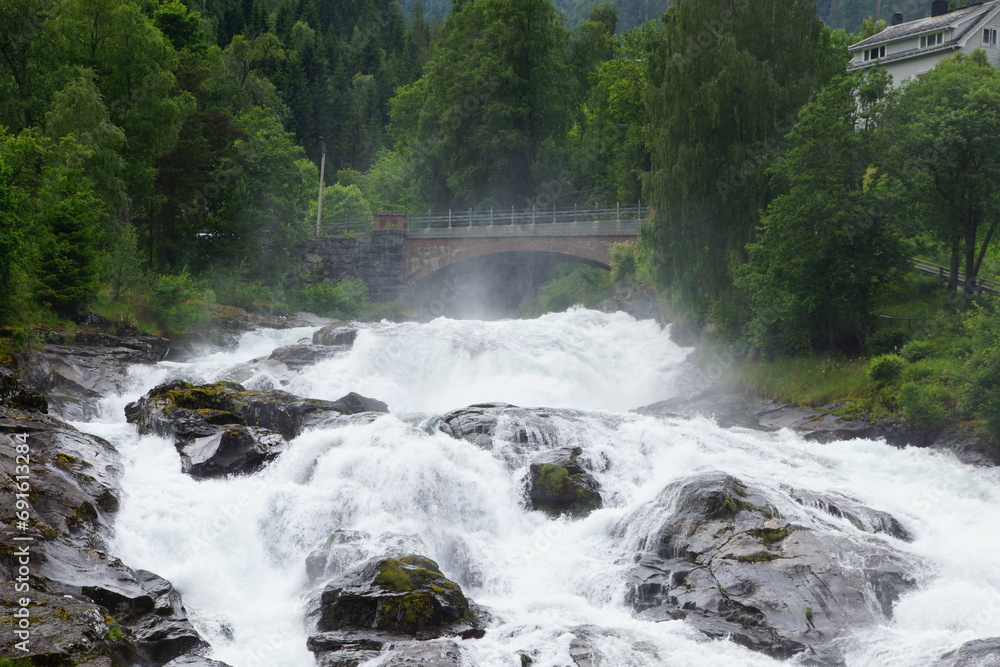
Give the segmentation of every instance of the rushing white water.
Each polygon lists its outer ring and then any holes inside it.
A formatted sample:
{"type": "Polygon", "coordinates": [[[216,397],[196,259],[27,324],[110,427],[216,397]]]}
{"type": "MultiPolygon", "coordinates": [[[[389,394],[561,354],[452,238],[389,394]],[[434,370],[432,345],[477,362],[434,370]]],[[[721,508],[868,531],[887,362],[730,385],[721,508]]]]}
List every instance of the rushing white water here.
{"type": "Polygon", "coordinates": [[[106,400],[104,420],[78,426],[112,440],[126,457],[125,498],[118,518],[116,553],[131,566],[155,571],[175,583],[199,631],[213,644],[214,657],[238,667],[306,667],[313,664],[304,628],[305,556],[338,528],[413,536],[420,553],[436,560],[472,599],[492,609],[496,619],[484,638],[462,644],[480,667],[520,666],[518,652],[530,653],[539,667],[569,666],[570,629],[586,624],[605,666],[768,666],[779,663],[725,641],[710,641],[681,622],[638,622],[623,603],[624,546],[610,534],[617,521],[672,482],[698,471],[722,470],[768,489],[784,483],[816,491],[838,491],[897,516],[916,539],[905,547],[923,563],[918,591],[897,602],[893,623],[858,631],[846,641],[849,665],[929,665],[942,653],[970,639],[1000,636],[1000,477],[995,470],[971,468],[935,452],[860,440],[817,446],[786,432],[774,434],[720,428],[708,419],[662,420],[617,413],[676,394],[679,365],[686,356],[657,325],[624,316],[576,310],[528,321],[475,322],[440,319],[428,324],[367,324],[351,350],[293,374],[266,363],[240,365],[309,335],[313,329],[259,332],[244,336],[238,348],[189,363],[136,368],[130,395],[106,400]],[[335,399],[351,390],[386,401],[393,412],[368,425],[305,432],[281,457],[256,476],[200,482],[181,474],[177,450],[164,438],[138,437],[120,413],[124,404],[170,376],[203,381],[236,376],[250,386],[278,386],[304,396],[335,399]],[[524,509],[519,474],[479,447],[419,428],[425,418],[484,400],[599,411],[562,429],[607,463],[598,474],[607,506],[580,520],[554,520],[524,509]]]}

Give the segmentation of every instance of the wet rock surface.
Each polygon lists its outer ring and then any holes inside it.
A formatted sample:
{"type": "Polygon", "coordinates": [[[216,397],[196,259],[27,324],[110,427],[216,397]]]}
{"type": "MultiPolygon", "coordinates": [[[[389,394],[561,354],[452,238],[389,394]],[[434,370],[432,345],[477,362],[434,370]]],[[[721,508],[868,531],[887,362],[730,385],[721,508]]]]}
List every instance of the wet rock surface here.
{"type": "Polygon", "coordinates": [[[341,349],[324,345],[314,345],[301,344],[280,347],[275,349],[268,358],[271,360],[278,361],[293,369],[309,366],[337,356],[342,353],[341,349]]]}
{"type": "Polygon", "coordinates": [[[211,659],[195,654],[193,655],[185,655],[173,660],[165,665],[165,667],[231,667],[226,663],[211,659]]]}
{"type": "Polygon", "coordinates": [[[535,457],[529,467],[527,479],[528,495],[532,508],[556,516],[567,514],[571,516],[584,516],[592,511],[601,507],[602,501],[597,480],[579,464],[578,458],[582,453],[581,448],[562,448],[542,453],[535,457]]]}
{"type": "Polygon", "coordinates": [[[134,664],[137,658],[136,649],[121,626],[108,617],[106,610],[92,602],[70,596],[48,594],[35,589],[22,592],[16,591],[13,582],[0,583],[0,602],[5,614],[19,612],[21,599],[30,599],[29,614],[29,629],[19,636],[16,622],[0,622],[0,658],[25,659],[36,665],[72,665],[83,664],[122,667],[134,664]]]}
{"type": "MultiPolygon", "coordinates": [[[[581,424],[584,413],[568,409],[524,408],[504,403],[488,403],[469,406],[444,415],[436,426],[438,430],[455,438],[464,440],[491,452],[511,470],[523,469],[528,507],[554,515],[584,516],[603,504],[599,482],[594,476],[596,466],[571,434],[573,426],[581,424]]],[[[620,417],[606,416],[608,423],[614,425],[621,421],[620,417]]]]}
{"type": "Polygon", "coordinates": [[[486,403],[473,405],[447,413],[438,425],[439,430],[455,438],[465,440],[485,450],[494,451],[494,440],[499,439],[514,445],[516,455],[560,446],[558,426],[551,420],[554,415],[571,420],[575,419],[576,412],[569,410],[550,410],[542,408],[524,408],[504,403],[486,403]]]}
{"type": "Polygon", "coordinates": [[[886,622],[898,597],[913,588],[916,563],[893,544],[902,526],[886,513],[850,505],[851,499],[759,490],[725,473],[702,473],[668,485],[656,499],[625,517],[614,530],[617,537],[636,549],[627,600],[641,618],[656,621],[682,619],[712,638],[728,637],[746,647],[782,659],[801,654],[817,665],[843,665],[835,640],[845,631],[886,622]],[[797,507],[812,506],[817,512],[803,514],[797,507]]]}
{"type": "Polygon", "coordinates": [[[312,341],[313,345],[324,346],[331,346],[348,347],[354,344],[358,333],[358,328],[351,326],[346,326],[341,323],[335,323],[323,327],[314,333],[312,337],[312,341]]]}
{"type": "Polygon", "coordinates": [[[388,532],[375,536],[365,531],[351,530],[336,530],[325,543],[313,550],[306,559],[306,569],[310,582],[325,581],[339,576],[357,564],[378,556],[395,558],[422,551],[426,546],[421,538],[414,534],[404,535],[388,532]]]}
{"type": "Polygon", "coordinates": [[[949,652],[944,655],[935,663],[934,667],[1000,667],[1000,638],[992,638],[967,642],[954,651],[949,652]]]}
{"type": "Polygon", "coordinates": [[[171,348],[166,359],[173,361],[185,361],[212,350],[228,349],[236,346],[238,341],[237,335],[259,329],[285,329],[303,327],[323,326],[339,321],[304,312],[285,315],[252,312],[233,306],[217,304],[210,308],[210,323],[206,326],[192,330],[183,335],[171,336],[171,348]]]}
{"type": "Polygon", "coordinates": [[[0,606],[16,614],[26,599],[31,631],[28,651],[13,653],[19,628],[12,623],[0,623],[0,657],[27,657],[39,665],[85,664],[158,666],[206,646],[187,618],[180,596],[167,581],[152,573],[131,569],[107,552],[120,500],[122,465],[119,453],[103,439],[83,433],[52,416],[25,409],[15,401],[0,403],[0,493],[13,502],[0,504],[0,523],[12,527],[0,532],[0,595],[0,606]]]}
{"type": "Polygon", "coordinates": [[[98,401],[105,396],[123,392],[128,386],[129,379],[128,368],[134,364],[151,364],[161,361],[169,351],[170,343],[167,339],[135,332],[127,335],[117,335],[101,332],[79,332],[75,334],[47,332],[40,347],[23,352],[16,361],[22,372],[21,381],[47,398],[50,411],[64,419],[80,421],[89,419],[98,415],[98,401]]]}
{"type": "Polygon", "coordinates": [[[836,415],[831,412],[837,405],[826,410],[806,408],[753,397],[717,388],[708,390],[689,397],[679,397],[637,408],[634,412],[647,416],[688,419],[698,416],[713,419],[722,428],[738,427],[756,430],[775,431],[786,428],[794,431],[805,439],[821,444],[857,438],[870,439],[883,439],[889,444],[899,447],[911,446],[926,447],[950,452],[963,462],[975,465],[1000,465],[1000,449],[968,425],[931,430],[913,427],[900,417],[872,420],[863,417],[849,418],[836,415]]]}
{"type": "Polygon", "coordinates": [[[126,407],[126,420],[136,424],[140,434],[152,433],[173,438],[181,457],[184,471],[194,476],[207,477],[255,472],[275,458],[287,448],[287,442],[309,427],[341,425],[345,416],[388,412],[387,406],[380,401],[351,393],[335,401],[302,398],[279,390],[249,390],[236,382],[221,382],[197,386],[179,379],[155,387],[142,398],[126,407]]]}
{"type": "Polygon", "coordinates": [[[437,643],[425,648],[417,642],[450,637],[465,639],[482,637],[484,633],[482,615],[466,597],[458,585],[444,577],[436,562],[422,556],[409,554],[397,558],[379,557],[369,560],[328,582],[314,598],[309,615],[315,625],[307,644],[321,666],[357,665],[392,650],[392,664],[421,664],[418,660],[461,658],[458,644],[437,643]]]}

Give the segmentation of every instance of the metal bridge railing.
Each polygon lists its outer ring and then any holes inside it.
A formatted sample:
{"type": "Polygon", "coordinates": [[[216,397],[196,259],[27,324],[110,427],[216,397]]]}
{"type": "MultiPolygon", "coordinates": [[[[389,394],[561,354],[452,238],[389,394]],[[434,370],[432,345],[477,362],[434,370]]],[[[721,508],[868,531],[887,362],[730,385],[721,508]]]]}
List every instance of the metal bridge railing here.
{"type": "MultiPolygon", "coordinates": [[[[521,209],[499,209],[479,210],[471,209],[407,216],[407,229],[444,228],[461,228],[512,225],[545,224],[562,224],[580,222],[613,221],[627,220],[631,221],[648,219],[649,212],[640,202],[635,205],[609,207],[605,205],[543,208],[536,207],[521,209]]],[[[373,221],[352,221],[348,222],[325,224],[322,229],[325,235],[333,235],[349,233],[366,233],[373,229],[373,221]]]]}
{"type": "MultiPolygon", "coordinates": [[[[915,258],[911,260],[915,268],[921,273],[928,275],[936,276],[947,279],[951,273],[949,267],[932,263],[915,258]]],[[[973,292],[985,291],[995,293],[1000,291],[1000,285],[996,282],[980,278],[977,278],[973,286],[973,292]]],[[[964,274],[958,273],[958,284],[965,286],[965,278],[964,274]]]]}

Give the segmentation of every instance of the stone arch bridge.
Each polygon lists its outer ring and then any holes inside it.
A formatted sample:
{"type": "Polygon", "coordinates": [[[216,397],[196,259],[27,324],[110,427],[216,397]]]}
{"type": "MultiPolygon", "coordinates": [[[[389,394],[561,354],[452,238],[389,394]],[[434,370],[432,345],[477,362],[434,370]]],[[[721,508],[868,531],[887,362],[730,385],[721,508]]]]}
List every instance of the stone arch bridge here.
{"type": "Polygon", "coordinates": [[[636,238],[647,214],[640,206],[627,211],[620,208],[582,208],[493,212],[462,212],[411,219],[402,230],[396,225],[382,224],[377,213],[374,232],[370,222],[327,227],[324,237],[303,242],[296,247],[295,254],[304,263],[313,279],[332,281],[346,279],[363,281],[368,285],[371,296],[377,300],[390,300],[400,295],[410,286],[448,267],[487,256],[508,253],[544,253],[605,268],[610,268],[612,246],[636,238]]]}

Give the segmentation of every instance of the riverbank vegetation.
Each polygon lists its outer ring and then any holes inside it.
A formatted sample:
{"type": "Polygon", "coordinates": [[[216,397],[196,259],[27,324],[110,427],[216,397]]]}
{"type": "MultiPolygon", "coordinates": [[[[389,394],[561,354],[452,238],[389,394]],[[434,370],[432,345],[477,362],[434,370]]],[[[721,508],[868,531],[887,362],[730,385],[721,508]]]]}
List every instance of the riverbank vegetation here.
{"type": "Polygon", "coordinates": [[[345,317],[398,313],[404,305],[372,305],[358,283],[311,284],[290,253],[295,243],[315,234],[319,164],[325,149],[326,179],[321,226],[389,211],[640,203],[653,214],[638,243],[617,250],[610,277],[588,267],[559,267],[538,296],[538,309],[593,303],[638,282],[659,291],[667,307],[710,341],[742,352],[742,384],[805,402],[834,402],[846,410],[898,411],[932,424],[941,416],[988,419],[1000,409],[976,395],[992,386],[997,317],[976,284],[1000,268],[994,240],[1000,214],[1000,73],[979,54],[950,59],[914,82],[896,88],[881,69],[846,75],[847,46],[883,28],[847,1],[677,0],[653,21],[634,21],[636,3],[554,4],[549,0],[470,0],[432,9],[391,1],[9,0],[0,14],[0,323],[10,333],[36,324],[69,325],[90,308],[113,320],[170,333],[198,326],[218,303],[274,312],[304,309],[345,317]],[[939,286],[914,278],[913,256],[947,266],[939,286]],[[773,385],[778,379],[808,374],[809,359],[833,384],[773,385]]]}

